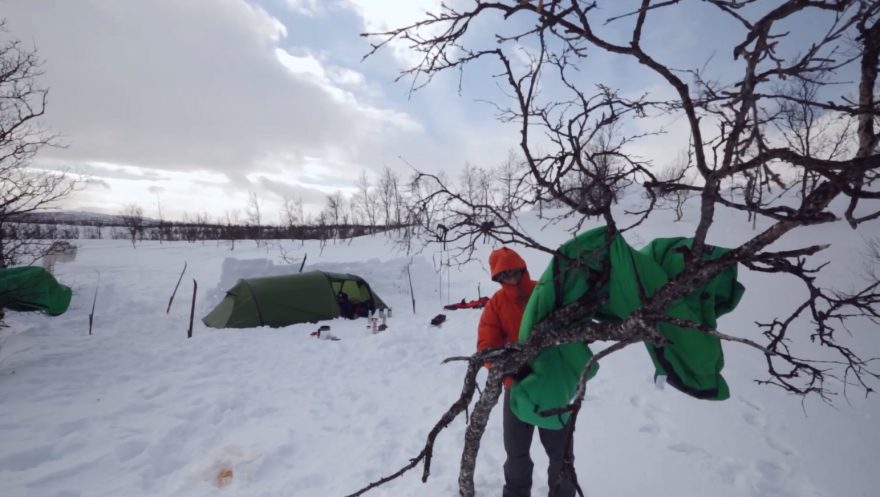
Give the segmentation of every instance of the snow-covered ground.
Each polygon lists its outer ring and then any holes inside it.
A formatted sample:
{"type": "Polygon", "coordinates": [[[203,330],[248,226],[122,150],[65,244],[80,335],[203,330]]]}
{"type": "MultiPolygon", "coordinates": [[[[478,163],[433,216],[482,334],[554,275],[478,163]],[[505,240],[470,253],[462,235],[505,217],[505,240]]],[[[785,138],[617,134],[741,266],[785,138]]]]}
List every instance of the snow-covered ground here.
{"type": "MultiPolygon", "coordinates": [[[[440,364],[444,358],[472,353],[479,310],[444,311],[442,304],[495,291],[484,264],[492,245],[479,246],[480,261],[447,271],[438,267],[442,253],[433,245],[415,256],[401,253],[386,234],[329,244],[322,250],[316,242],[286,244],[288,257],[308,256],[306,267],[361,274],[394,310],[387,331],[371,334],[364,320],[328,322],[339,342],[308,336],[318,325],[301,324],[282,329],[212,330],[199,322],[237,278],[277,272],[281,250],[248,242],[235,245],[141,243],[134,250],[127,241],[81,241],[76,261],[56,266],[57,277],[76,291],[69,312],[57,318],[9,312],[0,340],[0,497],[344,496],[408,463],[421,449],[427,433],[460,392],[463,363],[440,364]],[[199,285],[193,338],[186,339],[193,278],[199,285]],[[184,261],[189,265],[169,315],[164,311],[184,261]],[[93,335],[88,335],[88,316],[97,284],[98,292],[93,335]],[[441,329],[428,325],[429,319],[441,311],[448,317],[441,329]],[[409,264],[415,290],[416,312],[412,308],[406,270],[409,264]]],[[[764,374],[764,357],[752,349],[727,343],[725,374],[733,395],[725,402],[696,401],[670,388],[659,390],[653,385],[651,363],[643,347],[634,346],[608,358],[590,388],[576,434],[576,469],[589,497],[614,496],[819,496],[874,497],[880,487],[880,400],[853,391],[830,405],[753,383],[764,374]]],[[[804,294],[793,280],[741,271],[747,293],[737,310],[720,321],[721,331],[757,339],[755,323],[789,310],[804,294]]],[[[865,270],[866,240],[880,235],[877,222],[860,235],[841,225],[814,227],[779,243],[791,247],[810,239],[835,243],[821,258],[832,261],[825,277],[845,290],[857,287],[865,270]]],[[[421,484],[419,467],[367,496],[457,496],[456,478],[465,420],[461,417],[438,437],[430,480],[421,484]]],[[[476,480],[478,496],[500,496],[503,458],[500,412],[497,407],[481,448],[476,480]]],[[[626,237],[637,248],[654,237],[686,234],[693,229],[693,217],[676,224],[665,211],[626,237]]],[[[754,233],[739,213],[721,213],[709,241],[729,246],[754,233]]],[[[858,322],[845,339],[867,357],[880,356],[880,333],[876,326],[858,322]]],[[[522,225],[550,245],[568,237],[560,226],[548,227],[532,213],[521,215],[522,225]]],[[[536,463],[534,496],[546,495],[546,459],[536,439],[532,450],[536,463]]],[[[549,260],[538,252],[522,251],[536,278],[549,260]]]]}

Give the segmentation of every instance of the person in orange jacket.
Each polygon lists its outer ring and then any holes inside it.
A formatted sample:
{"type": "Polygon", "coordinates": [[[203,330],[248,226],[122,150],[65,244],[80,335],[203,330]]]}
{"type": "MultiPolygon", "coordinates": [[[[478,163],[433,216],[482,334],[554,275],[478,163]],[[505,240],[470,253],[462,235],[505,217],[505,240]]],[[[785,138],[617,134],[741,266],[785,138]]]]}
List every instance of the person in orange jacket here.
{"type": "MultiPolygon", "coordinates": [[[[477,345],[477,351],[492,347],[499,347],[518,341],[520,325],[524,309],[536,284],[530,277],[524,260],[512,249],[502,247],[490,253],[489,262],[492,279],[502,285],[484,308],[479,323],[477,345]]],[[[503,420],[503,434],[506,459],[504,466],[505,481],[502,497],[529,497],[531,492],[533,465],[530,455],[530,449],[535,427],[518,419],[510,409],[510,387],[515,379],[504,377],[503,420]]],[[[539,437],[549,458],[548,479],[551,497],[574,497],[575,489],[569,478],[561,477],[566,443],[564,431],[539,428],[539,437]]]]}

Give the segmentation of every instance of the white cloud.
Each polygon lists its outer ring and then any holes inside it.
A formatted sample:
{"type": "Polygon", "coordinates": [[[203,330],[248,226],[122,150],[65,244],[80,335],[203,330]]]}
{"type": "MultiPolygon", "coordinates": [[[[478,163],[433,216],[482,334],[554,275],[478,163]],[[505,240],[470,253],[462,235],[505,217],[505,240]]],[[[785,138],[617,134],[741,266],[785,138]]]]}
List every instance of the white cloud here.
{"type": "Polygon", "coordinates": [[[380,31],[405,25],[425,17],[425,12],[438,12],[442,3],[442,0],[410,0],[403,2],[396,0],[344,0],[359,12],[365,23],[365,28],[369,31],[380,31]]]}
{"type": "MultiPolygon", "coordinates": [[[[134,201],[153,206],[158,191],[167,217],[173,210],[216,214],[245,205],[248,188],[257,191],[270,203],[282,194],[301,195],[307,203],[320,207],[323,194],[350,187],[362,169],[374,173],[387,165],[406,177],[406,161],[427,172],[461,168],[465,162],[491,166],[504,158],[518,134],[491,121],[492,109],[474,113],[472,97],[460,98],[455,92],[457,77],[451,74],[446,84],[434,84],[396,106],[388,102],[406,94],[406,83],[388,88],[398,69],[388,57],[376,57],[363,66],[353,66],[351,49],[356,39],[351,12],[358,12],[365,30],[381,30],[412,22],[439,8],[440,1],[397,2],[357,0],[287,1],[293,12],[321,15],[346,7],[349,22],[334,31],[336,24],[312,34],[315,19],[284,15],[286,26],[250,0],[153,0],[149,2],[1,0],[12,37],[34,41],[46,63],[42,83],[51,88],[46,125],[66,136],[67,149],[45,149],[38,162],[63,168],[69,165],[86,167],[94,186],[76,197],[74,204],[114,211],[111,205],[134,201]]],[[[400,44],[398,54],[413,54],[400,44]]]]}
{"type": "Polygon", "coordinates": [[[282,49],[276,49],[276,54],[283,65],[293,74],[306,76],[336,101],[357,110],[360,115],[368,118],[363,125],[382,123],[402,130],[413,131],[422,131],[420,124],[404,113],[386,109],[382,109],[360,103],[353,92],[340,88],[341,85],[350,86],[357,86],[357,82],[365,80],[361,74],[349,69],[331,66],[325,67],[318,59],[311,55],[301,56],[295,56],[282,49]]]}
{"type": "Polygon", "coordinates": [[[325,2],[324,0],[286,0],[286,4],[290,9],[299,14],[312,17],[320,15],[324,13],[324,9],[323,6],[325,2]]]}
{"type": "MultiPolygon", "coordinates": [[[[439,13],[443,0],[409,0],[405,1],[393,0],[342,0],[342,2],[355,10],[363,20],[365,32],[381,32],[405,26],[426,18],[426,12],[439,13]]],[[[408,43],[396,39],[388,45],[393,55],[405,66],[409,66],[419,61],[418,55],[409,48],[408,43]]],[[[445,4],[454,5],[461,2],[456,0],[448,0],[445,4]]],[[[423,29],[426,34],[431,30],[423,29]]]]}
{"type": "Polygon", "coordinates": [[[51,88],[46,125],[65,135],[69,148],[46,150],[42,158],[76,163],[103,162],[155,169],[218,172],[235,179],[255,170],[269,157],[287,156],[288,162],[275,166],[295,175],[302,156],[342,157],[345,164],[380,163],[383,144],[411,140],[422,129],[411,117],[400,111],[362,102],[353,91],[364,77],[352,69],[326,65],[312,55],[278,57],[287,31],[281,23],[259,7],[242,0],[156,0],[149,2],[10,0],[3,7],[13,37],[34,41],[46,63],[42,82],[51,88]]]}
{"type": "Polygon", "coordinates": [[[276,48],[276,55],[281,63],[292,73],[298,75],[306,75],[323,85],[336,87],[343,86],[355,88],[364,85],[366,81],[364,75],[352,69],[326,64],[319,60],[314,55],[296,56],[281,48],[276,48]]]}
{"type": "Polygon", "coordinates": [[[329,78],[335,83],[344,86],[360,86],[364,85],[366,81],[364,76],[359,72],[350,69],[339,67],[328,67],[329,78]]]}
{"type": "Polygon", "coordinates": [[[323,82],[327,80],[327,76],[322,65],[317,59],[310,55],[300,57],[293,55],[281,48],[276,48],[276,55],[281,63],[294,74],[303,74],[311,76],[316,79],[323,82]]]}

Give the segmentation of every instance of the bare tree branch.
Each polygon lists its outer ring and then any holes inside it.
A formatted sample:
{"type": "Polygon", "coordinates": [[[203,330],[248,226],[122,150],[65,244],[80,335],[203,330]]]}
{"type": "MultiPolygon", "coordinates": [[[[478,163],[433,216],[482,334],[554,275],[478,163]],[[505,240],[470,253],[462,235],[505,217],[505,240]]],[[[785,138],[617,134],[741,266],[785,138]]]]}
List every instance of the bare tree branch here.
{"type": "MultiPolygon", "coordinates": [[[[750,347],[766,357],[768,378],[760,381],[802,395],[832,396],[825,378],[834,377],[869,394],[879,378],[872,358],[865,359],[838,338],[851,322],[880,322],[877,276],[853,293],[823,288],[816,281],[825,264],[812,262],[827,245],[817,244],[773,253],[767,249],[787,234],[807,226],[840,221],[832,202],[841,198],[849,203],[844,216],[852,229],[880,216],[880,208],[865,200],[880,199],[879,180],[877,74],[880,57],[880,4],[865,0],[776,0],[762,11],[755,0],[705,0],[740,29],[737,43],[720,49],[723,55],[695,67],[674,68],[662,62],[661,51],[644,37],[659,13],[689,8],[685,2],[643,0],[636,10],[598,20],[599,12],[615,2],[509,1],[475,0],[464,9],[446,6],[409,26],[363,35],[375,40],[367,57],[390,43],[406,43],[420,61],[400,73],[416,91],[442,71],[491,66],[501,70],[491,76],[503,90],[493,106],[499,120],[517,125],[522,168],[505,172],[505,196],[476,186],[490,174],[473,166],[459,189],[438,175],[416,174],[412,213],[431,213],[432,223],[419,216],[419,232],[448,247],[459,264],[472,259],[480,243],[517,244],[559,257],[558,251],[519,225],[509,206],[543,212],[546,204],[564,209],[548,222],[573,219],[575,233],[595,218],[606,224],[608,237],[643,223],[675,194],[699,202],[691,250],[684,253],[685,266],[623,322],[583,322],[602,302],[579,302],[560,308],[535,326],[527,341],[492,351],[492,365],[471,417],[460,462],[459,493],[466,497],[474,496],[474,464],[488,415],[501,393],[501,378],[519,370],[547,347],[597,340],[614,342],[593,361],[637,342],[664,343],[657,324],[668,323],[750,347]],[[767,323],[756,323],[767,344],[666,315],[668,308],[738,263],[753,271],[797,278],[807,290],[805,302],[767,323]],[[593,51],[636,64],[644,74],[663,83],[662,97],[620,91],[597,74],[594,82],[581,73],[593,51]],[[674,144],[687,158],[663,171],[633,152],[641,139],[665,133],[664,128],[644,129],[652,117],[673,115],[688,125],[687,143],[674,144]],[[755,233],[718,259],[703,259],[717,212],[721,207],[747,212],[755,233]],[[510,20],[515,16],[530,23],[506,23],[489,42],[468,35],[476,23],[488,18],[510,20]],[[642,189],[645,204],[628,212],[635,220],[615,214],[615,201],[629,189],[642,189]],[[831,352],[833,360],[810,358],[791,352],[792,344],[804,341],[831,352]],[[824,28],[812,28],[813,41],[802,43],[800,16],[820,13],[824,28]],[[593,26],[611,24],[631,30],[624,37],[606,38],[593,26]],[[853,72],[857,81],[834,81],[853,72]],[[800,332],[809,320],[812,334],[800,332]],[[757,231],[758,218],[770,223],[757,231]]],[[[434,428],[441,431],[473,399],[476,371],[487,356],[481,352],[470,357],[462,395],[434,428]]],[[[571,438],[586,387],[587,367],[572,402],[557,411],[571,413],[567,434],[571,438]]],[[[405,468],[363,490],[376,487],[425,460],[427,478],[434,429],[422,453],[405,468]]]]}

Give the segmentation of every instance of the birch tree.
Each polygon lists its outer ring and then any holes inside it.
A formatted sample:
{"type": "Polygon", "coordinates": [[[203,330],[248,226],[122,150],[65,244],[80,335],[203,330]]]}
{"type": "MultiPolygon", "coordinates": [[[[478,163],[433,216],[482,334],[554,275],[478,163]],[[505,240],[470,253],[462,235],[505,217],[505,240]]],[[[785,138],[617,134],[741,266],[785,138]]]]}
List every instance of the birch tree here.
{"type": "MultiPolygon", "coordinates": [[[[609,236],[626,232],[651,217],[657,206],[658,192],[686,192],[694,196],[697,218],[684,270],[663,285],[623,322],[595,322],[588,319],[597,303],[577,301],[559,308],[538,324],[525,342],[460,358],[468,364],[461,392],[429,433],[423,449],[402,468],[352,494],[357,496],[421,465],[428,478],[435,436],[472,405],[461,456],[458,484],[460,496],[474,497],[474,465],[488,417],[502,390],[502,377],[514,374],[546,348],[574,342],[606,341],[614,344],[593,357],[587,367],[617,351],[641,342],[663,343],[656,326],[669,319],[663,310],[734,264],[802,283],[806,300],[770,322],[756,325],[766,341],[756,342],[688,321],[672,324],[747,345],[767,359],[762,382],[795,394],[830,397],[830,376],[850,387],[872,392],[879,377],[871,362],[839,340],[849,322],[877,318],[880,280],[850,292],[822,288],[816,283],[825,246],[818,243],[781,251],[769,247],[783,236],[809,226],[843,222],[856,230],[880,216],[878,133],[877,73],[880,56],[880,2],[863,0],[750,0],[654,1],[472,0],[460,8],[447,5],[408,26],[366,35],[373,42],[371,54],[395,42],[412,48],[417,62],[401,73],[416,91],[447,70],[483,74],[503,87],[493,110],[503,121],[516,124],[521,152],[537,189],[527,202],[537,203],[546,196],[569,210],[563,214],[581,221],[596,215],[606,224],[609,236]],[[713,58],[672,65],[664,62],[662,44],[647,41],[660,20],[680,19],[684,30],[690,14],[700,9],[726,21],[723,28],[736,35],[734,44],[718,47],[713,58]],[[645,118],[675,115],[687,126],[687,135],[669,146],[692,151],[695,182],[656,175],[652,161],[633,152],[635,143],[663,129],[644,131],[645,118]],[[708,261],[699,256],[710,243],[709,232],[722,206],[760,218],[768,225],[718,259],[708,261]],[[597,82],[584,77],[595,53],[629,64],[660,88],[639,93],[618,89],[612,75],[593,74],[597,82]],[[585,202],[568,180],[579,175],[593,178],[596,190],[612,192],[626,184],[639,185],[646,199],[643,208],[623,218],[612,210],[614,195],[598,195],[585,202]],[[837,122],[854,130],[833,154],[800,144],[806,134],[779,140],[779,127],[800,131],[812,114],[821,129],[837,122]],[[614,174],[596,175],[596,137],[615,129],[617,139],[602,146],[600,156],[614,160],[614,174]],[[795,354],[788,345],[794,341],[830,351],[837,358],[819,363],[795,354]],[[476,374],[486,360],[493,362],[485,383],[477,394],[476,374]],[[840,215],[831,210],[832,201],[843,201],[846,207],[840,215]],[[793,323],[810,323],[808,337],[793,323]]],[[[439,188],[425,200],[446,202],[449,240],[465,241],[458,255],[467,260],[480,238],[518,244],[554,255],[556,247],[545,246],[505,218],[503,209],[493,205],[475,205],[469,195],[426,174],[439,188]],[[480,220],[467,213],[481,211],[480,220]]],[[[553,414],[569,413],[568,434],[571,438],[584,397],[585,374],[571,403],[553,414]]]]}

